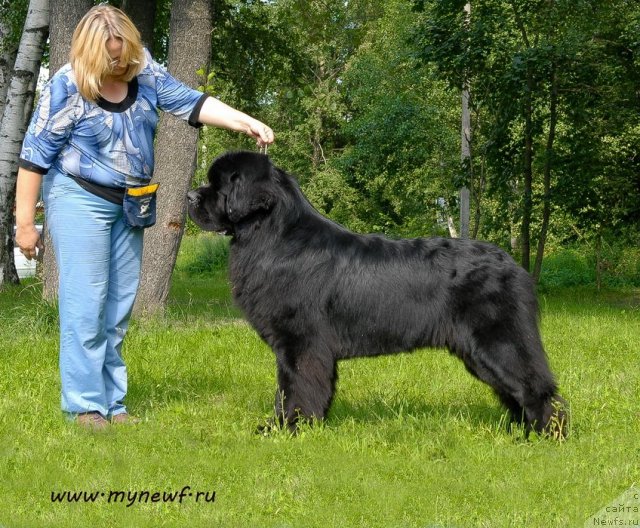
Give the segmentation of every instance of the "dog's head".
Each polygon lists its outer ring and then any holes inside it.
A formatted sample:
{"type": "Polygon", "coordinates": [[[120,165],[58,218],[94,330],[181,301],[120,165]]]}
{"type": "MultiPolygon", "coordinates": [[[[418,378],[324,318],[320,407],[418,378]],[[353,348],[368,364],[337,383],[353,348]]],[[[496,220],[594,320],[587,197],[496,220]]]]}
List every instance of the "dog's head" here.
{"type": "Polygon", "coordinates": [[[193,221],[204,230],[233,235],[239,224],[259,220],[269,214],[277,201],[280,188],[281,172],[273,166],[266,155],[245,151],[222,154],[214,161],[208,172],[209,183],[188,193],[188,212],[193,221]]]}

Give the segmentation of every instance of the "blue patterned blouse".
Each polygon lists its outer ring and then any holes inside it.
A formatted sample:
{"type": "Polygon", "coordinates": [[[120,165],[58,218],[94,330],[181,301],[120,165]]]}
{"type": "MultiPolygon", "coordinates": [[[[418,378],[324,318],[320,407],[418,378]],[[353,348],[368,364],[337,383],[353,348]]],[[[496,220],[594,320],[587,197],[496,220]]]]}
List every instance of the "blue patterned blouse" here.
{"type": "Polygon", "coordinates": [[[44,87],[23,142],[20,158],[20,166],[43,174],[53,169],[99,185],[115,188],[146,185],[152,177],[154,166],[153,148],[155,131],[159,117],[157,109],[166,111],[196,126],[201,107],[207,95],[190,88],[173,78],[164,67],[154,61],[145,49],[146,64],[140,74],[129,83],[128,94],[124,101],[115,104],[102,99],[95,103],[87,102],[78,92],[74,74],[69,63],[60,69],[44,87]]]}

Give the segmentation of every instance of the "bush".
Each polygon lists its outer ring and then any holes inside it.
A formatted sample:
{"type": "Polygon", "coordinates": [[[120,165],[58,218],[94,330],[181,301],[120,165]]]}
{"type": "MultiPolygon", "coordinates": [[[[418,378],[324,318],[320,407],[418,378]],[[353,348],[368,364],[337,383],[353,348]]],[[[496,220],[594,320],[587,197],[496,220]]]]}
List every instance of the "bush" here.
{"type": "Polygon", "coordinates": [[[595,268],[595,262],[591,262],[585,252],[574,249],[563,249],[544,258],[540,280],[541,285],[548,287],[567,287],[594,284],[596,279],[595,268]]]}
{"type": "Polygon", "coordinates": [[[183,238],[182,244],[180,250],[180,257],[178,269],[190,275],[198,275],[214,273],[225,270],[227,267],[229,252],[229,240],[221,236],[209,234],[202,234],[195,236],[188,236],[183,238]]]}
{"type": "Polygon", "coordinates": [[[609,286],[619,287],[632,286],[636,287],[640,286],[640,248],[636,247],[612,246],[603,249],[603,283],[609,286]]]}
{"type": "MultiPolygon", "coordinates": [[[[550,288],[559,287],[570,287],[596,284],[596,255],[594,249],[587,245],[577,245],[572,247],[556,249],[544,258],[540,281],[541,286],[550,288]]],[[[616,287],[640,287],[640,248],[619,244],[614,245],[604,244],[602,249],[601,260],[601,278],[603,286],[616,287]]]]}

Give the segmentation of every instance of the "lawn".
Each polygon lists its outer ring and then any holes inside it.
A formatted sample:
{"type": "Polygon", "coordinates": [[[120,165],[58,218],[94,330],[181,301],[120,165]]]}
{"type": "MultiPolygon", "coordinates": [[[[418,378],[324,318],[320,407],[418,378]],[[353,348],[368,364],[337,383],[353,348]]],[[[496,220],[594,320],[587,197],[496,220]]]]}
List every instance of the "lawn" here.
{"type": "MultiPolygon", "coordinates": [[[[468,375],[461,363],[443,350],[421,350],[413,354],[342,362],[336,399],[326,423],[304,428],[296,438],[280,431],[267,436],[256,434],[256,427],[270,416],[275,390],[273,355],[232,305],[224,271],[190,272],[182,257],[175,275],[169,309],[163,318],[134,321],[123,350],[130,370],[129,410],[144,420],[136,427],[114,427],[106,433],[90,434],[66,422],[59,411],[56,310],[41,303],[39,285],[33,280],[0,292],[0,524],[1,528],[33,527],[421,527],[577,527],[621,524],[600,523],[621,515],[611,511],[592,517],[640,481],[640,412],[639,407],[640,291],[551,290],[540,294],[543,336],[549,358],[572,412],[571,437],[564,443],[535,437],[525,440],[521,431],[505,431],[505,414],[488,388],[468,375]]],[[[633,510],[635,493],[623,499],[633,510]]],[[[640,526],[640,512],[631,520],[640,526]]]]}

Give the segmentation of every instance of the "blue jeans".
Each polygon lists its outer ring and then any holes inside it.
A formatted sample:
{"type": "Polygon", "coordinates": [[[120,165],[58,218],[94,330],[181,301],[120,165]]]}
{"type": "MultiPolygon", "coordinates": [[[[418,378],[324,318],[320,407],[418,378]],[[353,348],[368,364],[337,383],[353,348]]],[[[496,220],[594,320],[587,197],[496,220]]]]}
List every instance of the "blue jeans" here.
{"type": "Polygon", "coordinates": [[[127,389],[127,371],[121,354],[122,342],[126,333],[139,282],[143,242],[143,229],[129,229],[122,220],[122,206],[111,203],[86,191],[70,178],[52,169],[44,178],[43,194],[45,202],[46,220],[51,235],[59,271],[60,346],[61,403],[63,411],[73,414],[98,410],[104,417],[127,412],[123,402],[127,389]]]}

